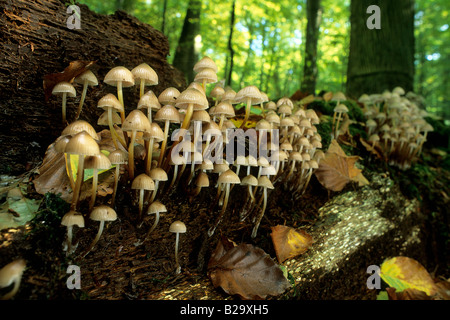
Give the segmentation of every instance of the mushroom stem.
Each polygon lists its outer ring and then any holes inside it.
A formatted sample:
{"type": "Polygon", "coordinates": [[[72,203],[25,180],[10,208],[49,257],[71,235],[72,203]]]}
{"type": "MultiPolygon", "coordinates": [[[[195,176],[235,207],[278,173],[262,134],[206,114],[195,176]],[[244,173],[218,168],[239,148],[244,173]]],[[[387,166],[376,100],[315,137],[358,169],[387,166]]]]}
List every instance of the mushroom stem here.
{"type": "Polygon", "coordinates": [[[146,80],[142,79],[140,81],[140,98],[144,95],[145,87],[145,81],[146,80]]]}
{"type": "Polygon", "coordinates": [[[62,122],[64,126],[66,123],[66,101],[67,93],[63,93],[62,96],[62,122]]]}
{"type": "Polygon", "coordinates": [[[144,198],[144,194],[145,190],[144,189],[140,189],[139,192],[139,220],[141,220],[143,208],[144,198]]]}
{"type": "Polygon", "coordinates": [[[180,129],[189,129],[189,125],[191,117],[192,117],[193,111],[193,105],[191,102],[188,106],[184,119],[182,125],[180,129]]]}
{"type": "Polygon", "coordinates": [[[75,120],[79,120],[78,119],[81,113],[84,102],[86,95],[88,86],[88,82],[87,79],[85,79],[83,84],[83,88],[82,95],[80,101],[75,118],[75,120]]]}
{"type": "Polygon", "coordinates": [[[149,175],[151,168],[152,158],[154,142],[154,138],[150,138],[149,143],[146,160],[146,174],[149,175]]]}
{"type": "Polygon", "coordinates": [[[89,207],[90,212],[94,206],[96,199],[97,190],[98,182],[98,169],[95,169],[94,167],[93,171],[92,190],[92,194],[90,200],[89,207]]]}
{"type": "MultiPolygon", "coordinates": [[[[117,83],[117,87],[118,99],[122,106],[124,107],[123,93],[122,92],[122,82],[120,81],[118,82],[117,83]]],[[[120,112],[121,119],[122,125],[125,119],[125,113],[124,108],[120,111],[120,112]]]]}
{"type": "Polygon", "coordinates": [[[158,189],[159,185],[159,181],[157,179],[155,182],[155,188],[152,192],[151,199],[150,197],[149,203],[152,203],[154,200],[156,196],[158,189]]]}
{"type": "Polygon", "coordinates": [[[131,181],[134,177],[134,145],[136,137],[136,130],[133,130],[132,133],[131,138],[128,149],[128,158],[129,156],[128,162],[129,174],[129,178],[131,181]]]}
{"type": "Polygon", "coordinates": [[[249,117],[251,106],[251,99],[249,96],[247,99],[247,103],[245,109],[245,114],[244,119],[239,128],[242,129],[245,125],[249,117]]]}
{"type": "Polygon", "coordinates": [[[175,250],[175,254],[176,270],[176,274],[182,273],[181,272],[181,267],[179,263],[178,256],[178,252],[179,238],[179,234],[177,231],[176,235],[175,250]]]}
{"type": "Polygon", "coordinates": [[[229,182],[228,184],[227,182],[225,189],[225,196],[222,208],[220,213],[213,227],[211,227],[208,231],[208,236],[211,237],[214,233],[215,230],[221,221],[226,209],[229,196],[230,186],[229,182]]]}
{"type": "Polygon", "coordinates": [[[99,228],[96,236],[88,249],[83,255],[82,257],[84,258],[93,248],[100,238],[101,235],[103,231],[105,222],[104,221],[100,221],[99,228]]]}
{"type": "Polygon", "coordinates": [[[114,128],[112,121],[112,108],[108,108],[108,123],[110,131],[115,148],[118,149],[117,138],[116,139],[117,134],[114,128]]]}
{"type": "Polygon", "coordinates": [[[158,212],[156,212],[155,220],[152,226],[147,233],[142,242],[146,241],[146,240],[154,229],[155,229],[159,221],[160,216],[158,212]]]}
{"type": "Polygon", "coordinates": [[[160,155],[158,161],[158,167],[160,167],[162,163],[162,159],[163,159],[166,147],[168,135],[169,129],[169,125],[171,123],[167,120],[165,121],[164,134],[164,139],[162,142],[160,150],[160,155]]]}
{"type": "Polygon", "coordinates": [[[71,209],[75,211],[76,211],[79,199],[80,192],[84,174],[84,160],[85,156],[83,155],[79,155],[78,158],[78,164],[77,175],[74,192],[73,191],[73,196],[71,205],[71,209]]]}
{"type": "Polygon", "coordinates": [[[117,192],[119,178],[120,172],[120,164],[116,164],[115,173],[115,178],[114,176],[115,181],[114,182],[114,186],[112,198],[111,206],[114,207],[115,200],[117,192]]]}
{"type": "Polygon", "coordinates": [[[73,226],[68,226],[67,229],[67,241],[68,247],[66,255],[70,255],[72,251],[72,246],[73,230],[73,226]]]}
{"type": "Polygon", "coordinates": [[[261,211],[258,217],[252,232],[251,237],[254,238],[256,237],[259,226],[263,216],[264,216],[265,211],[267,203],[267,188],[263,188],[263,206],[261,211]]]}

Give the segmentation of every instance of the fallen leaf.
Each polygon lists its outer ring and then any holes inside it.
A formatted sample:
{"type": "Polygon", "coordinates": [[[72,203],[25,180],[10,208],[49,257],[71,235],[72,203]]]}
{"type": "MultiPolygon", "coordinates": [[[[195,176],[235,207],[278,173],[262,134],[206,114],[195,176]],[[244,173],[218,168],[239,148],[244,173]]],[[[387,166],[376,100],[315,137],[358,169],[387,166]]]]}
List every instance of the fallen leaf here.
{"type": "Polygon", "coordinates": [[[276,296],[284,292],[290,285],[279,266],[261,249],[250,244],[244,244],[237,245],[226,239],[222,239],[218,244],[208,264],[208,275],[215,287],[220,287],[226,292],[231,295],[237,295],[243,299],[264,299],[268,296],[276,296]]]}
{"type": "Polygon", "coordinates": [[[401,292],[407,289],[413,289],[424,292],[427,296],[432,296],[436,294],[438,290],[431,276],[425,268],[417,261],[411,258],[399,256],[387,260],[381,265],[380,274],[381,278],[391,287],[401,292]]]}
{"type": "Polygon", "coordinates": [[[424,292],[416,289],[410,288],[404,290],[399,292],[394,288],[390,287],[389,286],[386,290],[389,300],[431,300],[433,299],[424,292]]]}
{"type": "Polygon", "coordinates": [[[329,91],[330,92],[326,92],[323,96],[324,102],[325,100],[327,102],[331,100],[333,96],[333,92],[329,91]]]}
{"type": "Polygon", "coordinates": [[[69,66],[65,68],[63,72],[57,73],[48,74],[44,76],[43,85],[45,95],[45,99],[47,102],[52,94],[52,91],[55,85],[63,81],[71,83],[73,79],[85,71],[95,63],[95,61],[89,61],[78,60],[70,62],[69,66]]]}
{"type": "Polygon", "coordinates": [[[306,105],[310,103],[315,101],[315,96],[312,94],[309,95],[301,99],[299,102],[300,105],[306,105]]]}
{"type": "Polygon", "coordinates": [[[324,157],[319,163],[319,167],[315,172],[315,174],[320,183],[326,188],[333,191],[341,191],[350,181],[357,182],[359,186],[363,186],[369,184],[369,181],[362,175],[362,171],[355,166],[356,161],[360,158],[357,156],[347,156],[335,139],[332,141],[324,157]]]}
{"type": "Polygon", "coordinates": [[[8,228],[17,228],[18,226],[25,225],[29,221],[33,219],[40,206],[41,200],[31,199],[26,198],[17,187],[11,190],[8,194],[7,199],[5,203],[1,205],[0,210],[0,230],[8,228]],[[14,195],[12,195],[11,191],[14,191],[14,195]]]}
{"type": "Polygon", "coordinates": [[[377,144],[373,146],[371,145],[373,144],[360,137],[360,141],[362,145],[366,148],[366,150],[375,155],[378,159],[385,160],[385,157],[383,151],[379,145],[377,144]]]}
{"type": "Polygon", "coordinates": [[[272,231],[271,235],[272,241],[274,245],[275,250],[278,261],[281,263],[290,258],[297,256],[306,252],[313,242],[312,237],[303,230],[296,230],[290,227],[281,225],[276,226],[271,228],[272,231]]]}

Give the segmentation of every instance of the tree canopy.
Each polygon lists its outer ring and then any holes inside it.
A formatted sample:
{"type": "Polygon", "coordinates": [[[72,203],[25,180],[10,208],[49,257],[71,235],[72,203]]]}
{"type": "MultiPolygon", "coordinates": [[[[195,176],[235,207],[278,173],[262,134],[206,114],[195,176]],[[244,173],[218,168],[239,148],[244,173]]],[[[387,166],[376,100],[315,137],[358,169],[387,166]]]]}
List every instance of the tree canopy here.
{"type": "MultiPolygon", "coordinates": [[[[235,2],[235,15],[232,40],[233,58],[233,67],[231,77],[231,87],[236,90],[248,85],[255,85],[272,97],[290,96],[301,87],[305,57],[305,46],[307,19],[306,9],[307,0],[298,0],[292,1],[249,0],[235,2]]],[[[450,103],[447,94],[450,90],[448,78],[450,73],[450,36],[448,20],[450,6],[447,0],[437,0],[431,1],[415,0],[415,67],[414,92],[424,96],[427,111],[450,120],[450,103]]],[[[345,91],[350,39],[350,0],[321,0],[321,18],[317,49],[317,68],[316,91],[345,91]]],[[[156,0],[118,0],[114,1],[80,0],[79,3],[85,4],[98,13],[110,14],[119,9],[123,10],[159,30],[163,28],[171,46],[168,61],[173,63],[189,1],[156,0]]],[[[233,0],[215,1],[203,0],[200,21],[200,34],[196,39],[195,47],[200,57],[206,55],[215,61],[219,69],[218,79],[225,79],[228,66],[229,54],[228,41],[233,0]]]]}

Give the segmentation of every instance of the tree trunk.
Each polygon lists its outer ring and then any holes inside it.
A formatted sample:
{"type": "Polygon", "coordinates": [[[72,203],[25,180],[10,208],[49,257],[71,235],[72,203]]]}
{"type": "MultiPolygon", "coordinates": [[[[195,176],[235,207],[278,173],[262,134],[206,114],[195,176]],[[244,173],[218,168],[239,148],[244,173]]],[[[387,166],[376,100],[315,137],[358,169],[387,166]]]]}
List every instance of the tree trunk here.
{"type": "Polygon", "coordinates": [[[194,80],[195,76],[193,68],[199,58],[199,54],[196,49],[195,44],[195,38],[200,35],[200,17],[202,4],[202,0],[190,0],[188,6],[181,34],[178,43],[173,62],[174,67],[182,71],[185,75],[188,82],[192,82],[194,80]]]}
{"type": "Polygon", "coordinates": [[[317,57],[317,47],[319,32],[319,28],[321,20],[322,11],[320,7],[320,0],[307,0],[307,22],[306,35],[305,52],[304,69],[303,78],[301,86],[301,91],[305,93],[311,94],[315,93],[316,82],[317,76],[317,65],[316,61],[317,57]]]}
{"type": "MultiPolygon", "coordinates": [[[[143,62],[147,63],[155,70],[159,77],[159,85],[150,88],[157,94],[167,87],[172,86],[182,89],[186,85],[182,73],[170,66],[166,59],[169,52],[169,44],[164,34],[120,10],[112,15],[101,15],[91,12],[86,5],[80,5],[80,29],[68,29],[67,22],[69,15],[63,1],[51,0],[30,1],[26,0],[0,0],[0,60],[0,106],[2,113],[0,120],[0,143],[3,147],[0,157],[0,173],[18,174],[40,163],[48,145],[56,139],[64,128],[61,122],[61,99],[52,95],[47,103],[44,98],[43,77],[48,74],[61,72],[74,60],[96,61],[91,69],[98,78],[99,86],[89,88],[80,118],[89,122],[99,131],[104,128],[97,126],[97,119],[103,111],[96,107],[98,100],[108,92],[117,94],[116,88],[103,84],[104,75],[114,66],[124,66],[131,69],[143,62]]],[[[136,108],[139,94],[135,88],[124,88],[124,95],[127,112],[136,108]]],[[[81,96],[81,85],[76,85],[77,97],[68,99],[67,121],[72,122],[81,96]]]]}
{"type": "Polygon", "coordinates": [[[414,69],[414,0],[400,0],[396,1],[386,0],[352,0],[351,5],[351,30],[350,49],[347,74],[347,95],[356,98],[365,93],[379,93],[385,90],[391,90],[397,86],[401,86],[404,90],[409,91],[413,89],[414,69]],[[372,22],[375,12],[367,12],[370,5],[377,5],[380,9],[380,29],[374,28],[370,29],[366,23],[372,22]]]}
{"type": "Polygon", "coordinates": [[[233,33],[235,21],[235,0],[233,0],[232,7],[230,14],[230,27],[229,25],[230,30],[229,35],[228,44],[229,58],[228,56],[229,61],[227,70],[226,81],[226,85],[231,87],[232,77],[233,68],[234,62],[234,51],[232,43],[233,37],[233,33]]]}

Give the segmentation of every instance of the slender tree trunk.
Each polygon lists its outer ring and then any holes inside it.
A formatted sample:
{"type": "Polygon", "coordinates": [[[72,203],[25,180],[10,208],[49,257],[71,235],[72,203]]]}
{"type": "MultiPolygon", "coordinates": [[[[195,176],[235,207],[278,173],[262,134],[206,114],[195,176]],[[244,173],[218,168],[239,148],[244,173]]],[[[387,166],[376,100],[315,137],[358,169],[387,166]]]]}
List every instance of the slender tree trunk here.
{"type": "Polygon", "coordinates": [[[230,30],[228,42],[229,60],[228,69],[227,67],[226,84],[227,86],[231,86],[234,60],[234,50],[232,45],[233,33],[235,21],[235,0],[233,0],[231,12],[230,23],[230,30]]]}
{"type": "Polygon", "coordinates": [[[242,85],[249,70],[249,66],[251,59],[253,51],[252,48],[253,42],[255,38],[253,25],[250,17],[248,17],[248,11],[246,14],[247,17],[246,22],[246,27],[247,25],[249,36],[250,34],[249,45],[247,51],[247,55],[246,60],[244,64],[243,71],[241,74],[239,82],[239,86],[243,86],[242,85]]]}
{"type": "Polygon", "coordinates": [[[202,0],[190,0],[188,6],[181,34],[178,43],[173,62],[174,67],[184,72],[188,82],[192,82],[195,76],[193,68],[199,57],[199,54],[196,49],[195,44],[195,38],[200,35],[200,17],[202,4],[202,0]]]}
{"type": "Polygon", "coordinates": [[[168,0],[163,0],[163,7],[162,18],[161,31],[164,35],[165,33],[166,17],[167,8],[167,4],[168,0]]]}
{"type": "Polygon", "coordinates": [[[352,0],[351,5],[351,28],[350,49],[347,73],[347,93],[350,97],[357,98],[363,93],[376,93],[392,89],[397,86],[401,86],[406,91],[413,90],[414,73],[414,0],[399,0],[395,1],[389,0],[352,0]],[[377,5],[380,9],[380,28],[369,28],[370,23],[376,21],[377,17],[374,11],[367,13],[370,5],[377,5]]]}
{"type": "Polygon", "coordinates": [[[301,92],[307,93],[314,94],[316,85],[317,73],[317,46],[319,34],[319,28],[321,21],[322,11],[320,7],[320,0],[307,0],[307,24],[306,33],[305,54],[303,78],[301,88],[301,92]]]}

